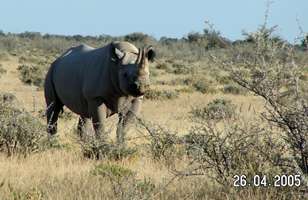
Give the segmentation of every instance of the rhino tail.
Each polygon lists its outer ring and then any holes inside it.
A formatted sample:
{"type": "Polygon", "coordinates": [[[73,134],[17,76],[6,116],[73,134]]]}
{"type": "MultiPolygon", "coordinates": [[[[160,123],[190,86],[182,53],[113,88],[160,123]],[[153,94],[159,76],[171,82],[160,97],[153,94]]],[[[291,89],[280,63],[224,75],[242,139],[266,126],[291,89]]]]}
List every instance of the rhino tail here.
{"type": "Polygon", "coordinates": [[[54,77],[54,70],[56,66],[57,60],[52,63],[46,76],[44,88],[45,90],[45,98],[47,106],[47,110],[51,107],[55,106],[59,106],[61,108],[60,110],[62,114],[63,112],[63,104],[60,99],[56,91],[54,80],[53,75],[54,77]]]}

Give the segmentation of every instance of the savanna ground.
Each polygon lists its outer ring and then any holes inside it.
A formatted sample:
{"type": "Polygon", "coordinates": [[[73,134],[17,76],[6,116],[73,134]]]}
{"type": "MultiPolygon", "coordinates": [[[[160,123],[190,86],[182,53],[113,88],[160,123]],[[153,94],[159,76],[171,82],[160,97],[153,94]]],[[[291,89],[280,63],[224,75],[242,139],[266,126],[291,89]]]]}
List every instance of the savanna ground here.
{"type": "MultiPolygon", "coordinates": [[[[279,122],[287,114],[276,112],[276,106],[289,101],[295,102],[294,96],[303,94],[303,112],[297,115],[307,123],[306,99],[308,74],[307,36],[297,45],[291,45],[277,36],[272,36],[271,30],[263,27],[256,32],[248,34],[244,40],[232,42],[220,36],[219,32],[210,28],[201,33],[191,33],[183,39],[162,38],[158,41],[150,36],[140,33],[136,33],[117,38],[109,36],[91,37],[73,36],[69,37],[26,32],[21,34],[0,34],[0,56],[1,76],[0,80],[1,102],[0,159],[0,199],[227,199],[302,199],[308,196],[306,177],[308,173],[307,124],[297,127],[300,137],[292,137],[292,127],[279,122]],[[114,40],[124,40],[129,41],[140,47],[151,44],[157,49],[158,59],[150,66],[152,83],[151,91],[146,94],[140,118],[131,129],[127,137],[127,149],[119,149],[100,146],[94,141],[80,141],[76,133],[77,117],[66,109],[59,121],[57,137],[49,141],[45,132],[43,81],[46,71],[52,61],[69,47],[83,43],[98,47],[114,40]],[[301,174],[301,186],[279,187],[262,186],[258,187],[233,187],[235,174],[244,174],[250,178],[256,175],[301,174]],[[277,74],[277,68],[284,72],[292,61],[296,62],[297,71],[289,70],[291,74],[277,74]],[[301,84],[295,94],[291,81],[280,82],[275,80],[293,80],[293,76],[301,84]],[[300,140],[304,145],[303,149],[298,148],[293,140],[300,140]],[[277,95],[287,91],[287,99],[277,95]],[[265,74],[260,81],[259,71],[265,74]],[[31,141],[26,138],[31,135],[31,141]]],[[[108,144],[114,144],[117,115],[108,118],[108,144]]],[[[300,121],[297,117],[294,123],[300,121]]]]}

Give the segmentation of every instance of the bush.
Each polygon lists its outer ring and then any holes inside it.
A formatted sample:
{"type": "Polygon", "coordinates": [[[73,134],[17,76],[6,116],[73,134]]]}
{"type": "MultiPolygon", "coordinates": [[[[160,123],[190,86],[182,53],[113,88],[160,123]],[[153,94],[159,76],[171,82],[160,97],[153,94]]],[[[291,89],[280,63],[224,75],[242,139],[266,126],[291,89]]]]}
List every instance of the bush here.
{"type": "Polygon", "coordinates": [[[176,92],[183,93],[192,93],[195,91],[190,87],[184,87],[180,89],[176,89],[176,92]]]}
{"type": "Polygon", "coordinates": [[[151,195],[155,192],[156,187],[150,179],[140,180],[136,179],[136,173],[129,169],[115,164],[105,164],[103,163],[96,166],[91,172],[91,174],[100,178],[107,179],[111,184],[112,189],[114,196],[118,199],[149,199],[151,195]]]}
{"type": "Polygon", "coordinates": [[[176,74],[188,74],[193,72],[193,69],[186,66],[187,65],[179,64],[175,64],[177,63],[173,64],[173,73],[176,74]]]}
{"type": "Polygon", "coordinates": [[[37,188],[34,187],[27,191],[22,191],[11,186],[11,184],[7,184],[9,185],[9,192],[11,197],[10,198],[10,199],[17,200],[41,200],[45,199],[45,197],[44,193],[37,188]]]}
{"type": "Polygon", "coordinates": [[[44,77],[43,79],[44,74],[43,70],[37,66],[21,65],[18,66],[19,77],[22,82],[26,84],[33,85],[40,87],[43,87],[44,77]]]}
{"type": "Polygon", "coordinates": [[[194,170],[187,172],[187,174],[202,174],[210,177],[218,183],[225,187],[225,189],[231,189],[234,182],[234,175],[246,175],[248,181],[253,180],[254,175],[266,175],[268,178],[278,174],[289,174],[296,173],[294,169],[288,167],[291,161],[287,146],[283,142],[274,132],[269,132],[270,128],[265,129],[259,125],[261,122],[250,121],[250,122],[243,120],[239,121],[236,119],[225,125],[223,129],[218,127],[217,124],[209,123],[205,122],[192,128],[189,133],[184,138],[187,153],[194,163],[194,170]]]}
{"type": "Polygon", "coordinates": [[[223,92],[225,93],[237,95],[242,94],[246,94],[247,92],[246,90],[241,87],[237,86],[233,84],[226,84],[228,85],[224,85],[223,92]]]}
{"type": "Polygon", "coordinates": [[[235,105],[231,103],[232,102],[224,99],[215,99],[204,107],[197,108],[193,108],[191,112],[193,115],[193,116],[202,120],[216,120],[229,119],[233,117],[235,113],[235,105]]]}
{"type": "Polygon", "coordinates": [[[0,51],[0,60],[3,61],[7,61],[9,58],[9,56],[7,52],[4,52],[0,51]]]}
{"type": "Polygon", "coordinates": [[[110,144],[105,141],[97,139],[98,138],[88,135],[83,138],[79,141],[84,157],[92,159],[100,160],[108,158],[109,159],[119,160],[125,158],[129,157],[134,156],[137,151],[135,148],[130,148],[122,146],[120,146],[110,143],[110,144]]]}
{"type": "Polygon", "coordinates": [[[296,57],[296,49],[285,42],[276,39],[272,36],[274,29],[268,29],[263,26],[255,33],[250,35],[253,40],[249,48],[245,48],[233,47],[231,55],[226,58],[216,60],[218,64],[230,74],[232,79],[238,84],[244,88],[265,100],[266,104],[265,109],[267,110],[263,114],[270,124],[274,124],[281,128],[281,137],[285,138],[286,142],[291,148],[294,161],[301,170],[303,174],[308,175],[308,141],[307,132],[308,128],[307,101],[307,81],[300,81],[300,77],[305,70],[305,64],[299,63],[296,57]]]}
{"type": "Polygon", "coordinates": [[[41,146],[42,138],[44,130],[44,126],[36,119],[31,116],[30,114],[23,110],[19,109],[13,107],[8,104],[1,104],[0,107],[0,151],[6,152],[8,156],[15,154],[22,154],[25,156],[30,153],[40,150],[41,146]]]}
{"type": "Polygon", "coordinates": [[[96,175],[94,176],[110,177],[114,178],[118,180],[127,177],[132,177],[136,174],[134,172],[129,169],[122,167],[118,165],[112,164],[102,164],[95,166],[95,167],[91,172],[91,174],[96,175]]]}
{"type": "Polygon", "coordinates": [[[156,65],[156,67],[157,69],[166,70],[171,67],[167,64],[168,63],[163,62],[156,65]]]}
{"type": "Polygon", "coordinates": [[[177,143],[177,136],[174,134],[170,133],[170,131],[166,130],[161,127],[152,127],[151,130],[150,150],[152,157],[156,160],[165,159],[165,161],[170,160],[173,156],[171,155],[175,153],[175,146],[177,143]]]}
{"type": "Polygon", "coordinates": [[[182,149],[177,145],[181,142],[180,141],[176,134],[165,128],[157,124],[153,124],[145,121],[141,119],[139,119],[139,123],[142,127],[146,129],[149,135],[149,149],[153,159],[159,161],[164,161],[164,165],[165,164],[169,166],[174,164],[175,159],[176,159],[180,158],[183,154],[182,149]]]}
{"type": "Polygon", "coordinates": [[[17,101],[17,100],[16,96],[11,93],[0,93],[0,105],[11,105],[15,102],[13,101],[17,101]]]}
{"type": "Polygon", "coordinates": [[[4,69],[1,63],[0,65],[0,76],[5,73],[8,71],[4,69]]]}
{"type": "Polygon", "coordinates": [[[139,32],[134,32],[136,33],[132,33],[124,36],[124,40],[126,41],[133,42],[140,42],[144,44],[154,43],[156,41],[155,38],[152,37],[146,34],[139,32]]]}
{"type": "Polygon", "coordinates": [[[171,100],[176,98],[180,95],[179,94],[177,91],[165,90],[161,90],[151,89],[147,91],[144,96],[146,99],[155,100],[171,100]]]}
{"type": "Polygon", "coordinates": [[[217,82],[221,84],[231,84],[232,80],[230,76],[226,75],[222,75],[216,74],[216,76],[215,77],[217,82]]]}
{"type": "Polygon", "coordinates": [[[191,77],[184,80],[184,84],[188,85],[195,89],[195,90],[200,92],[204,94],[207,93],[215,93],[216,91],[216,90],[213,85],[214,85],[213,81],[205,77],[191,77]]]}

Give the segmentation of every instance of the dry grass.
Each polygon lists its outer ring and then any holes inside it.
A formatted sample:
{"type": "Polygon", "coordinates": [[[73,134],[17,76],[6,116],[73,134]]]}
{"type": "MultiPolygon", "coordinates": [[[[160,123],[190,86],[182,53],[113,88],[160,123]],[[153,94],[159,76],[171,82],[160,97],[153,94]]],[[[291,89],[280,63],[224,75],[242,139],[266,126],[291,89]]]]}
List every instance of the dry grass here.
{"type": "MultiPolygon", "coordinates": [[[[218,190],[214,183],[206,177],[179,177],[173,180],[174,176],[170,168],[161,162],[153,160],[144,145],[148,142],[145,138],[149,136],[145,128],[134,127],[130,132],[128,137],[132,139],[128,142],[130,146],[138,146],[139,150],[136,156],[122,159],[117,161],[113,160],[107,160],[95,161],[84,158],[74,132],[77,125],[77,119],[74,114],[72,119],[59,119],[59,140],[64,147],[57,149],[52,149],[31,155],[26,158],[8,157],[0,154],[0,199],[116,199],[133,199],[137,197],[123,196],[118,196],[112,192],[112,184],[106,179],[91,175],[91,171],[100,163],[112,163],[129,169],[136,173],[136,179],[139,183],[145,180],[150,180],[155,186],[155,190],[149,198],[154,199],[227,199],[227,192],[218,190]]],[[[142,119],[167,127],[179,136],[186,134],[195,123],[189,113],[193,107],[207,104],[217,98],[223,98],[231,101],[242,111],[241,116],[247,120],[252,120],[264,110],[264,103],[260,98],[250,95],[241,95],[225,94],[220,92],[213,94],[204,94],[194,91],[190,93],[180,93],[178,97],[171,100],[161,101],[147,100],[143,103],[142,114],[142,119]]],[[[19,64],[16,56],[0,62],[7,73],[2,75],[0,82],[0,91],[12,92],[17,98],[20,105],[38,117],[38,111],[45,108],[43,95],[43,91],[37,89],[33,86],[24,85],[18,78],[17,68],[19,64]]],[[[273,199],[276,192],[265,192],[257,189],[253,191],[231,191],[229,198],[238,199],[245,197],[264,199],[273,199]]],[[[160,70],[161,75],[155,78],[156,80],[168,82],[185,76],[166,73],[160,70]]],[[[108,121],[109,137],[114,140],[117,117],[113,116],[108,121]]],[[[158,90],[175,90],[184,86],[156,84],[152,87],[158,90]]],[[[184,169],[188,166],[186,158],[176,160],[176,169],[184,169]]],[[[125,194],[134,189],[129,188],[125,194]]]]}

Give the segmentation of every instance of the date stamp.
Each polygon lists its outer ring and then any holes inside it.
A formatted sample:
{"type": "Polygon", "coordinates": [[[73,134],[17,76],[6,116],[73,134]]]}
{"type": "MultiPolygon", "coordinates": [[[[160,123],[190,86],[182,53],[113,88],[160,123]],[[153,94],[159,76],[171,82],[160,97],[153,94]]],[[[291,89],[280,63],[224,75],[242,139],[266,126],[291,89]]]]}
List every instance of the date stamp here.
{"type": "Polygon", "coordinates": [[[246,175],[234,175],[233,178],[233,186],[236,187],[297,187],[301,186],[301,176],[297,174],[295,175],[277,175],[273,176],[261,175],[255,175],[251,177],[247,177],[246,175]]]}

